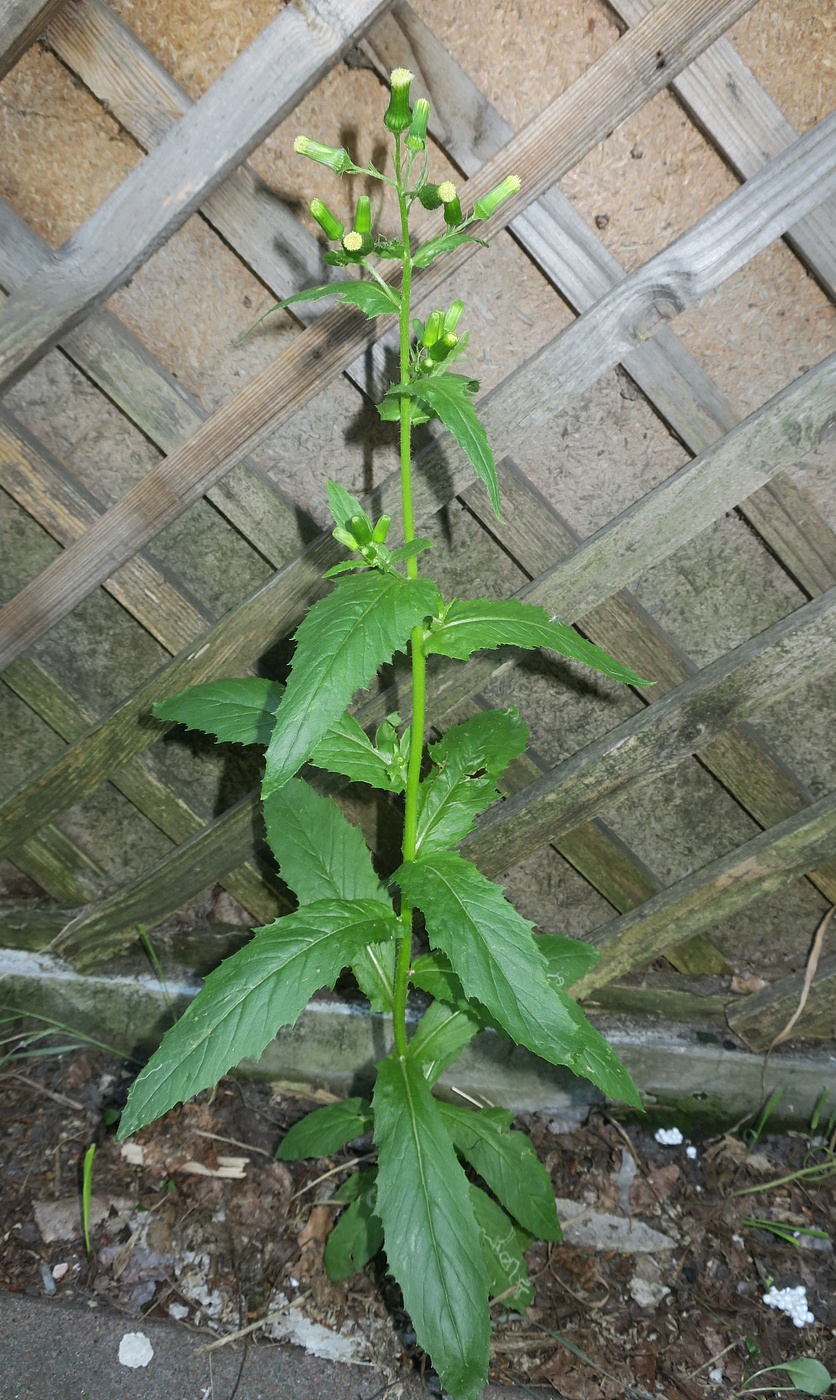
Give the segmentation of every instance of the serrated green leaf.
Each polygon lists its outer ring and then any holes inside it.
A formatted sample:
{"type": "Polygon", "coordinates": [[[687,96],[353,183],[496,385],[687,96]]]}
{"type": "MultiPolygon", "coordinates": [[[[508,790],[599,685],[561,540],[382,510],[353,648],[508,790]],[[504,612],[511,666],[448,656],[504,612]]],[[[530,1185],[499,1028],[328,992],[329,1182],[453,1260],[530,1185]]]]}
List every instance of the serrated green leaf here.
{"type": "Polygon", "coordinates": [[[398,294],[393,290],[388,296],[378,282],[363,282],[350,279],[341,279],[330,283],[312,287],[284,299],[271,308],[267,314],[295,303],[312,301],[331,296],[338,296],[340,300],[356,305],[371,318],[383,313],[394,314],[398,312],[400,304],[398,294]]]}
{"type": "Polygon", "coordinates": [[[555,988],[559,989],[570,986],[581,979],[599,961],[601,954],[600,950],[594,946],[564,935],[543,934],[536,936],[536,946],[546,960],[546,974],[549,981],[555,988]]]}
{"type": "Polygon", "coordinates": [[[332,986],[340,972],[363,946],[393,937],[399,927],[392,911],[376,900],[348,901],[329,900],[315,902],[256,931],[253,940],[212,971],[197,997],[169,1031],[131,1089],[120,1123],[120,1140],[202,1090],[215,1085],[225,1072],[246,1057],[257,1058],[282,1026],[294,1024],[312,994],[324,986],[332,986]]]}
{"type": "Polygon", "coordinates": [[[450,1104],[440,1104],[440,1111],[455,1148],[482,1177],[512,1216],[528,1231],[542,1240],[561,1240],[562,1232],[557,1218],[553,1188],[547,1171],[537,1157],[530,1140],[525,1134],[511,1129],[512,1115],[505,1110],[494,1108],[473,1110],[450,1104]]]}
{"type": "Polygon", "coordinates": [[[429,579],[404,579],[400,575],[375,572],[340,580],[331,593],[312,607],[297,631],[293,665],[267,752],[262,794],[265,798],[291,778],[346,708],[356,690],[366,688],[379,667],[407,644],[412,627],[437,612],[440,602],[437,586],[429,579]]]}
{"type": "Polygon", "coordinates": [[[472,830],[477,816],[499,796],[494,781],[511,760],[524,751],[529,729],[520,719],[518,712],[513,708],[506,711],[482,711],[449,730],[442,740],[429,747],[434,767],[420,785],[416,849],[422,854],[448,849],[472,830]]]}
{"type": "Polygon", "coordinates": [[[336,526],[344,528],[350,528],[350,521],[353,516],[358,516],[365,521],[371,533],[371,522],[360,504],[359,500],[338,483],[329,480],[325,483],[329,507],[336,526]]]}
{"type": "Polygon", "coordinates": [[[376,1193],[376,1180],[377,1170],[375,1166],[354,1172],[338,1187],[331,1198],[334,1203],[347,1203],[359,1199],[369,1199],[373,1204],[376,1193]]]}
{"type": "Polygon", "coordinates": [[[442,1001],[434,1001],[424,1013],[408,1045],[408,1055],[420,1062],[429,1086],[435,1084],[441,1074],[456,1060],[463,1049],[484,1026],[484,1022],[473,1007],[458,1007],[442,1001]]]}
{"type": "Polygon", "coordinates": [[[351,960],[350,967],[361,991],[368,999],[372,1011],[381,1014],[392,1014],[397,949],[394,941],[368,945],[351,960]]]}
{"type": "Polygon", "coordinates": [[[566,657],[580,661],[615,680],[644,687],[651,684],[605,651],[584,639],[571,627],[551,619],[545,608],[510,599],[503,601],[478,600],[474,601],[455,600],[446,611],[443,621],[434,624],[425,644],[425,653],[438,653],[461,660],[468,659],[474,651],[509,645],[553,650],[566,657]]]}
{"type": "Polygon", "coordinates": [[[397,386],[398,392],[417,399],[428,407],[432,415],[437,416],[466,454],[477,475],[485,483],[495,515],[501,520],[499,491],[493,455],[485,432],[467,392],[470,381],[462,375],[447,373],[417,380],[410,384],[397,386]]]}
{"type": "Polygon", "coordinates": [[[328,732],[311,753],[309,762],[327,771],[343,775],[354,781],[363,782],[377,789],[394,792],[402,791],[403,783],[390,777],[389,765],[369,739],[355,718],[347,712],[328,732]]]}
{"type": "Polygon", "coordinates": [[[438,256],[469,243],[478,244],[484,247],[490,246],[484,240],[460,233],[448,233],[429,240],[419,248],[412,257],[413,267],[424,268],[430,265],[438,256]]]}
{"type": "Polygon", "coordinates": [[[349,572],[361,572],[369,570],[376,566],[367,563],[362,560],[359,559],[355,560],[345,560],[331,567],[322,574],[323,579],[329,580],[349,572]]]}
{"type": "Polygon", "coordinates": [[[391,553],[391,563],[401,563],[433,548],[433,542],[423,537],[417,537],[407,543],[394,549],[391,553]]]}
{"type": "Polygon", "coordinates": [[[374,1094],[375,1137],[379,1151],[376,1211],[383,1223],[388,1264],[400,1287],[420,1345],[428,1352],[444,1386],[459,1400],[477,1400],[487,1380],[490,1327],[487,1277],[482,1257],[481,1243],[464,1175],[419,1064],[392,1055],[380,1064],[374,1094]]]}
{"type": "Polygon", "coordinates": [[[293,779],[265,799],[263,807],[268,843],[276,858],[284,881],[296,895],[301,906],[322,899],[377,899],[391,909],[388,895],[373,869],[370,854],[361,831],[347,820],[331,797],[320,796],[303,780],[293,779]]]}
{"type": "Polygon", "coordinates": [[[384,1242],[383,1226],[367,1198],[358,1198],[350,1203],[328,1236],[325,1246],[323,1260],[328,1278],[333,1282],[340,1282],[364,1266],[377,1254],[384,1242]]]}
{"type": "Polygon", "coordinates": [[[276,1156],[279,1160],[290,1161],[330,1156],[352,1140],[363,1135],[371,1130],[373,1123],[371,1104],[363,1098],[354,1097],[312,1111],[290,1128],[278,1148],[276,1156]]]}
{"type": "Polygon", "coordinates": [[[467,994],[479,1001],[517,1043],[525,1046],[550,1063],[565,1066],[595,1083],[604,1093],[638,1107],[642,1105],[633,1081],[611,1048],[569,997],[553,988],[547,979],[545,960],[537,948],[530,924],[504,899],[501,888],[482,875],[475,866],[453,851],[402,864],[392,879],[400,885],[411,905],[423,910],[430,944],[446,953],[467,994]]]}
{"type": "Polygon", "coordinates": [[[247,744],[268,744],[284,689],[281,684],[259,677],[250,677],[218,680],[192,686],[169,698],[157,702],[153,707],[153,713],[159,719],[177,722],[190,729],[214,735],[217,741],[247,744]]]}
{"type": "Polygon", "coordinates": [[[482,1242],[484,1263],[489,1277],[490,1294],[492,1298],[502,1297],[505,1306],[523,1315],[534,1299],[534,1291],[527,1274],[524,1253],[530,1242],[530,1237],[512,1222],[500,1206],[478,1187],[472,1184],[469,1188],[471,1202],[482,1242]]]}
{"type": "Polygon", "coordinates": [[[445,955],[436,950],[414,958],[410,972],[410,980],[415,986],[435,999],[449,1003],[459,1009],[466,1009],[470,1003],[464,992],[461,982],[445,955]]]}

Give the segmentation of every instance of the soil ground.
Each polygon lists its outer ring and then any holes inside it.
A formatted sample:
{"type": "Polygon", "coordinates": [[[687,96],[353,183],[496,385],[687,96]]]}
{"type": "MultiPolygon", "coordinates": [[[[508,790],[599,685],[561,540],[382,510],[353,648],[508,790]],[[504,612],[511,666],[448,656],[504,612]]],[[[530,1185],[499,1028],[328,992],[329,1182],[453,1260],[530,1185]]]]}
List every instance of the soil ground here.
{"type": "MultiPolygon", "coordinates": [[[[273,1157],[285,1130],[315,1104],[268,1085],[232,1078],[118,1146],[113,1123],[137,1067],[89,1047],[57,1051],[22,1039],[6,1046],[51,1053],[6,1060],[0,1071],[0,1171],[4,1185],[0,1221],[0,1286],[15,1293],[117,1308],[137,1331],[146,1321],[175,1319],[212,1341],[246,1330],[249,1345],[292,1340],[320,1357],[377,1364],[390,1398],[421,1385],[438,1396],[438,1384],[418,1348],[382,1259],[341,1284],[330,1283],[321,1264],[325,1239],[338,1213],[330,1198],[339,1182],[372,1148],[364,1139],[329,1159],[286,1165],[273,1157]],[[81,1161],[94,1142],[89,1256],[82,1241],[81,1161]]],[[[808,1354],[836,1371],[836,1267],[832,1243],[836,1165],[832,1135],[729,1132],[698,1142],[666,1146],[656,1141],[653,1128],[597,1111],[581,1126],[538,1115],[520,1118],[550,1172],[568,1240],[555,1246],[534,1243],[526,1256],[536,1300],[524,1317],[495,1304],[491,1381],[517,1386],[517,1394],[556,1395],[572,1400],[661,1395],[674,1400],[733,1395],[752,1370],[808,1354]],[[801,1329],[762,1301],[770,1286],[804,1286],[816,1322],[801,1329]],[[746,1220],[770,1221],[798,1237],[786,1240],[746,1220]]],[[[358,1370],[357,1395],[370,1400],[370,1372],[358,1370]]]]}

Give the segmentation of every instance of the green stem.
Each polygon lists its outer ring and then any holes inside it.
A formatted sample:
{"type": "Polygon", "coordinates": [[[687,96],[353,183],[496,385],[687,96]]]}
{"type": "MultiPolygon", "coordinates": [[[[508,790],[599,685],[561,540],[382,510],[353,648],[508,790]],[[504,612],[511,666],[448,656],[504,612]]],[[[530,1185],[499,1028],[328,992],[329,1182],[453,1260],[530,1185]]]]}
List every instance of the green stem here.
{"type": "MultiPolygon", "coordinates": [[[[425,719],[426,663],[423,648],[423,628],[419,625],[412,629],[410,644],[413,696],[413,707],[405,802],[404,836],[402,852],[404,861],[415,860],[418,802],[425,719]]],[[[409,375],[411,260],[409,245],[408,209],[401,160],[401,138],[398,133],[395,137],[395,166],[404,253],[399,324],[400,356],[400,383],[406,383],[409,375]]],[[[397,1053],[402,1056],[407,1053],[406,1008],[412,947],[412,909],[403,899],[400,914],[402,933],[399,941],[393,1000],[394,1039],[397,1053]]],[[[415,538],[411,467],[411,422],[409,400],[402,396],[400,403],[400,468],[404,542],[408,543],[415,538]]],[[[416,556],[406,560],[407,577],[418,577],[418,562],[416,556]]]]}

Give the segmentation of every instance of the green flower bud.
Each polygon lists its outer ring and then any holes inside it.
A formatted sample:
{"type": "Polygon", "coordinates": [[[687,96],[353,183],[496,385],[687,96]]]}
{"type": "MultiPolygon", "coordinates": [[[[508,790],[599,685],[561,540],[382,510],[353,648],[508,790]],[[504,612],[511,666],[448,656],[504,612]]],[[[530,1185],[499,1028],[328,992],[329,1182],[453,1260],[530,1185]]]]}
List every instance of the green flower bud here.
{"type": "Polygon", "coordinates": [[[449,331],[445,331],[441,338],[441,344],[448,353],[459,344],[459,338],[455,332],[449,331]]]}
{"type": "Polygon", "coordinates": [[[357,203],[354,224],[354,229],[357,233],[364,234],[368,234],[371,229],[371,202],[369,196],[359,196],[357,203]]]}
{"type": "Polygon", "coordinates": [[[435,344],[442,332],[443,328],[443,313],[437,310],[432,312],[428,318],[422,339],[423,346],[428,349],[432,348],[435,344]]]}
{"type": "Polygon", "coordinates": [[[399,133],[408,129],[411,123],[412,116],[409,104],[409,90],[414,75],[405,68],[397,68],[391,74],[390,80],[391,88],[390,101],[383,118],[385,127],[393,133],[399,133]]]}
{"type": "Polygon", "coordinates": [[[353,515],[348,522],[354,536],[362,545],[366,545],[370,542],[372,535],[369,521],[365,517],[357,515],[353,515]]]}
{"type": "Polygon", "coordinates": [[[352,167],[353,163],[345,148],[335,148],[325,145],[303,135],[298,135],[294,142],[294,149],[297,153],[324,165],[339,175],[343,174],[352,167]]]}
{"type": "Polygon", "coordinates": [[[357,551],[359,547],[358,541],[346,530],[342,527],[338,526],[332,530],[332,535],[338,542],[342,544],[351,551],[357,551]]]}
{"type": "Polygon", "coordinates": [[[388,533],[391,523],[391,517],[385,514],[380,517],[375,526],[372,535],[372,542],[379,544],[384,542],[388,533]]]}
{"type": "Polygon", "coordinates": [[[428,183],[422,187],[418,193],[418,197],[419,201],[424,208],[431,211],[439,208],[443,202],[439,192],[440,188],[438,184],[428,183]]]}
{"type": "Polygon", "coordinates": [[[475,218],[479,220],[487,219],[496,209],[501,204],[521,189],[521,182],[517,176],[508,176],[496,187],[485,196],[475,203],[473,213],[475,218]]]}
{"type": "Polygon", "coordinates": [[[333,241],[340,241],[344,231],[344,226],[320,199],[316,198],[309,203],[309,210],[312,216],[324,232],[327,238],[333,241]]]}
{"type": "Polygon", "coordinates": [[[462,222],[463,216],[459,199],[456,192],[456,187],[452,181],[443,181],[438,187],[438,194],[444,206],[444,213],[445,223],[450,227],[455,227],[462,222]]]}
{"type": "Polygon", "coordinates": [[[412,119],[406,138],[406,147],[413,152],[420,152],[425,150],[428,120],[430,112],[430,104],[425,98],[418,98],[413,110],[412,119]]]}
{"type": "Polygon", "coordinates": [[[456,328],[464,308],[462,300],[456,299],[444,315],[444,327],[445,331],[452,331],[456,328]]]}
{"type": "Polygon", "coordinates": [[[343,235],[342,244],[344,251],[354,257],[362,257],[373,250],[373,240],[369,233],[361,233],[354,230],[343,235]]]}

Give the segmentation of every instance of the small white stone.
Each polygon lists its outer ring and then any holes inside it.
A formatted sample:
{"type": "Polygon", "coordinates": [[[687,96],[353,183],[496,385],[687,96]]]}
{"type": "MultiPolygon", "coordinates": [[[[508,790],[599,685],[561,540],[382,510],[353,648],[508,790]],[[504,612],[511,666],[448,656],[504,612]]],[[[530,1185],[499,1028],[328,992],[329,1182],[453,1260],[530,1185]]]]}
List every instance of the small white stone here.
{"type": "Polygon", "coordinates": [[[69,1269],[69,1265],[66,1261],[53,1266],[52,1271],[52,1276],[54,1280],[58,1281],[66,1275],[69,1269]]]}
{"type": "Polygon", "coordinates": [[[149,1338],[143,1333],[126,1333],[122,1338],[119,1346],[118,1359],[121,1365],[131,1369],[143,1368],[148,1365],[154,1354],[149,1338]]]}
{"type": "Polygon", "coordinates": [[[189,1314],[189,1309],[184,1303],[174,1302],[169,1305],[167,1310],[170,1316],[177,1320],[184,1320],[189,1314]]]}
{"type": "Polygon", "coordinates": [[[723,1368],[718,1366],[709,1371],[709,1381],[715,1384],[718,1384],[722,1382],[724,1374],[723,1368]]]}
{"type": "Polygon", "coordinates": [[[688,1145],[685,1150],[686,1156],[691,1160],[697,1160],[698,1155],[697,1148],[692,1145],[688,1145]]]}
{"type": "Polygon", "coordinates": [[[661,1145],[668,1146],[678,1146],[682,1144],[684,1139],[680,1130],[676,1127],[670,1128],[661,1128],[657,1129],[654,1135],[655,1140],[661,1145]]]}

